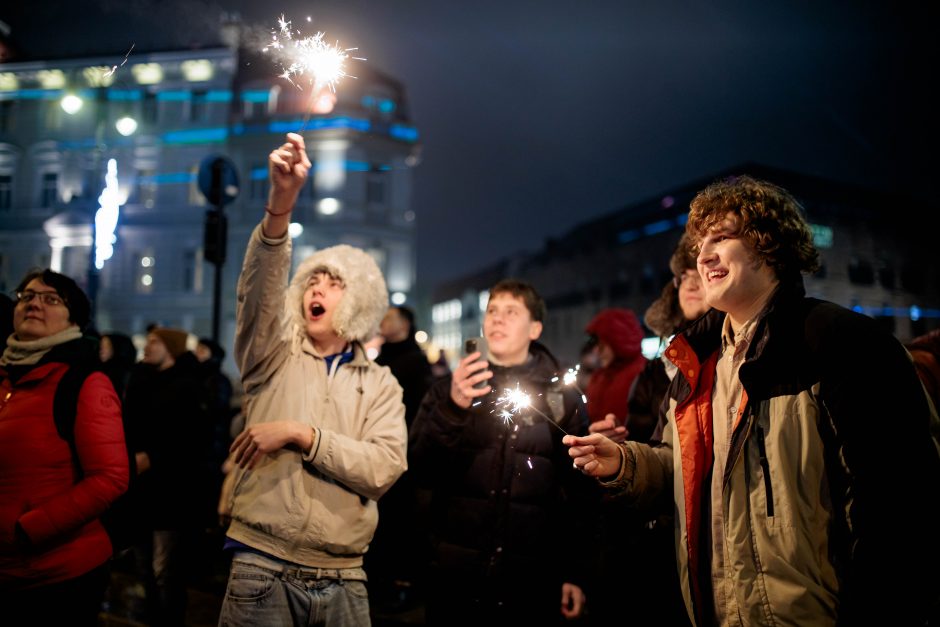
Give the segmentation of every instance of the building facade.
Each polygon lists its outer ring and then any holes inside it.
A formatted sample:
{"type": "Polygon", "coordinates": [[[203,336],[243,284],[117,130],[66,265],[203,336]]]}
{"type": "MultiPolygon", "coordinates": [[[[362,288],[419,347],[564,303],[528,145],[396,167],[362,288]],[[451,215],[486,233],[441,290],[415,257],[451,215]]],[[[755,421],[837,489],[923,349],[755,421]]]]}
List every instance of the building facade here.
{"type": "Polygon", "coordinates": [[[28,269],[47,266],[76,278],[96,299],[96,326],[100,330],[139,334],[152,322],[183,328],[195,335],[211,335],[215,266],[205,259],[204,233],[208,204],[198,186],[199,165],[212,156],[224,156],[234,163],[238,178],[235,200],[223,208],[228,221],[226,257],[221,276],[220,343],[230,347],[234,326],[235,286],[248,236],[262,216],[268,193],[267,154],[282,142],[286,131],[303,133],[314,168],[299,201],[291,229],[295,262],[319,248],[345,242],[365,249],[378,261],[397,300],[406,301],[413,293],[415,277],[415,215],[411,207],[411,170],[419,161],[418,132],[409,120],[404,86],[361,63],[325,105],[311,101],[311,93],[277,77],[277,67],[264,57],[247,59],[236,47],[164,52],[113,57],[0,63],[0,289],[9,292],[28,269]],[[111,204],[120,204],[115,226],[111,204]],[[95,270],[95,234],[100,268],[95,270]]]}
{"type": "Polygon", "coordinates": [[[940,259],[932,251],[929,235],[910,200],[853,186],[753,164],[749,164],[682,186],[656,197],[575,227],[561,237],[548,240],[538,252],[502,260],[489,267],[438,287],[432,297],[432,341],[448,352],[452,364],[459,354],[462,339],[480,334],[487,288],[502,278],[513,277],[531,282],[545,299],[548,311],[542,339],[566,365],[574,365],[587,338],[583,329],[597,312],[606,307],[631,308],[641,320],[646,310],[672,277],[667,264],[686,223],[689,204],[696,193],[714,180],[742,172],[781,185],[795,195],[804,206],[821,255],[822,269],[806,279],[807,293],[872,316],[903,342],[940,326],[940,259]]]}

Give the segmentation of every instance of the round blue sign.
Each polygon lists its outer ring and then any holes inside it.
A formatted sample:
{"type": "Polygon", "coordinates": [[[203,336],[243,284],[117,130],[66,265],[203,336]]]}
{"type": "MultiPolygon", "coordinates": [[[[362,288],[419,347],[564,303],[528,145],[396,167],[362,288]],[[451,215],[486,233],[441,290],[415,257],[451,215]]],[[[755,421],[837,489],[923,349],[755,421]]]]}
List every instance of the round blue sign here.
{"type": "Polygon", "coordinates": [[[239,191],[239,177],[234,163],[227,157],[219,155],[209,155],[200,162],[197,181],[199,188],[210,204],[217,206],[229,204],[236,199],[239,191]]]}

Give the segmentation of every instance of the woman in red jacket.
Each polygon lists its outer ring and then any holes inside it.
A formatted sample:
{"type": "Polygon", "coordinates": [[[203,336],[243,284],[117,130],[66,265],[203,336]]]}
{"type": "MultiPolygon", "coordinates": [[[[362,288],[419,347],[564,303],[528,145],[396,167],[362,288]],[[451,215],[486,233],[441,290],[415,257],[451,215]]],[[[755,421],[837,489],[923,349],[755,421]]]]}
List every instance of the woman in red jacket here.
{"type": "Polygon", "coordinates": [[[82,337],[82,330],[89,320],[89,300],[72,279],[49,270],[30,272],[18,285],[13,319],[14,330],[0,359],[0,605],[11,624],[50,624],[95,625],[101,599],[108,583],[108,561],[113,549],[99,517],[128,486],[128,460],[124,441],[120,403],[108,378],[98,371],[87,377],[79,392],[71,444],[60,436],[54,420],[53,401],[59,381],[71,366],[96,364],[96,343],[82,337]]]}

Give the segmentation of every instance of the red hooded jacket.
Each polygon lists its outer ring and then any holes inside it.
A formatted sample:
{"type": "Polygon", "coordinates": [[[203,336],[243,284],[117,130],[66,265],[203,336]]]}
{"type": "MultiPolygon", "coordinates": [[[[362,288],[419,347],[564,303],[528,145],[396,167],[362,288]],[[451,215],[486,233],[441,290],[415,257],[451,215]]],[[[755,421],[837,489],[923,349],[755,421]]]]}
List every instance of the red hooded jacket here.
{"type": "Polygon", "coordinates": [[[616,416],[617,424],[624,424],[628,415],[628,398],[633,383],[646,364],[646,359],[641,352],[642,329],[633,310],[619,308],[607,308],[598,313],[586,327],[586,332],[594,336],[601,342],[608,344],[613,350],[616,358],[607,366],[593,371],[586,390],[588,412],[591,422],[597,422],[610,413],[616,416]]]}

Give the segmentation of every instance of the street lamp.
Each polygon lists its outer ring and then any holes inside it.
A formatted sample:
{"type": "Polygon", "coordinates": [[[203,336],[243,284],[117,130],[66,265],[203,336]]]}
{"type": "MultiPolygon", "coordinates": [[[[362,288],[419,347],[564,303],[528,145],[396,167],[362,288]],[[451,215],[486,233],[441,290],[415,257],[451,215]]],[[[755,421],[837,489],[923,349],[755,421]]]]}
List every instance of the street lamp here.
{"type": "MultiPolygon", "coordinates": [[[[95,322],[97,306],[97,295],[101,269],[113,253],[113,245],[116,240],[115,232],[118,220],[120,204],[117,175],[117,161],[112,158],[107,161],[105,176],[105,184],[97,198],[99,206],[92,214],[92,240],[90,249],[87,282],[87,295],[91,304],[90,321],[95,322]]],[[[95,153],[94,172],[99,172],[106,149],[104,142],[104,134],[107,116],[105,93],[103,88],[99,88],[97,102],[95,136],[95,153]]],[[[137,121],[129,116],[123,116],[115,122],[115,130],[126,138],[136,132],[138,125],[137,121]]],[[[70,115],[76,114],[83,106],[82,98],[74,94],[67,94],[60,102],[62,109],[70,115]]]]}

